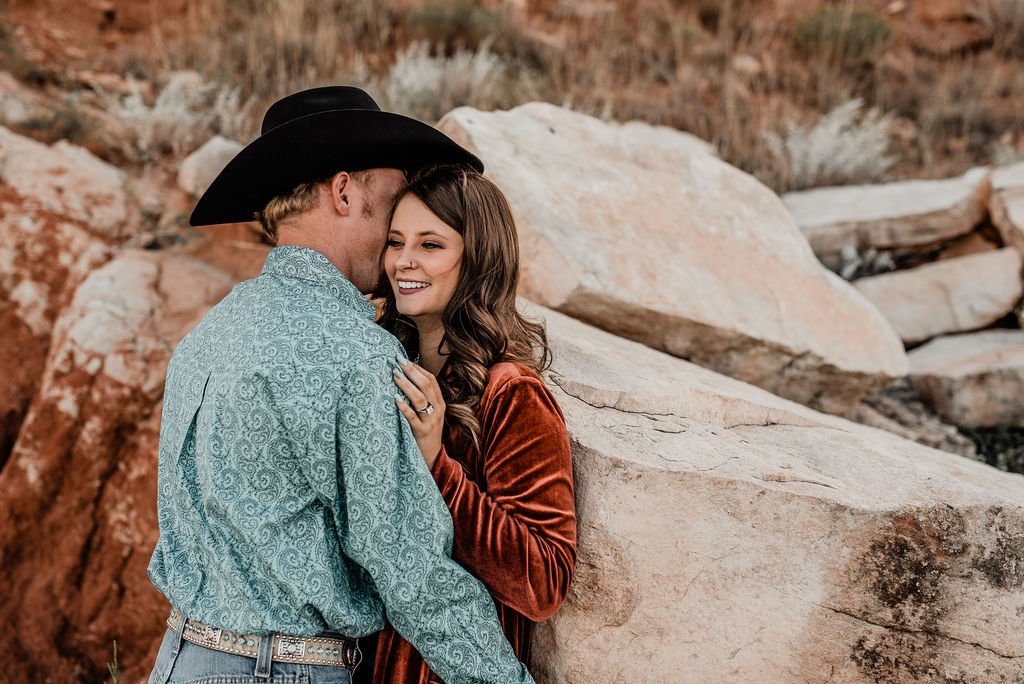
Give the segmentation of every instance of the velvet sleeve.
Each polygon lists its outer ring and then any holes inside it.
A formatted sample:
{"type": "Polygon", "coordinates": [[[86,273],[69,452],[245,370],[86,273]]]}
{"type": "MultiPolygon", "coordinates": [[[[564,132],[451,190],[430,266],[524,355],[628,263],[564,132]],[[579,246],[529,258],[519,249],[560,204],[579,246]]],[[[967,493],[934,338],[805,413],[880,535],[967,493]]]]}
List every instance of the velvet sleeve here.
{"type": "Polygon", "coordinates": [[[480,408],[483,489],[467,475],[463,467],[442,448],[431,472],[452,514],[455,530],[453,558],[482,581],[494,598],[534,621],[545,620],[556,612],[566,596],[576,560],[576,525],[570,447],[564,419],[554,397],[539,378],[519,375],[504,382],[480,408]]]}

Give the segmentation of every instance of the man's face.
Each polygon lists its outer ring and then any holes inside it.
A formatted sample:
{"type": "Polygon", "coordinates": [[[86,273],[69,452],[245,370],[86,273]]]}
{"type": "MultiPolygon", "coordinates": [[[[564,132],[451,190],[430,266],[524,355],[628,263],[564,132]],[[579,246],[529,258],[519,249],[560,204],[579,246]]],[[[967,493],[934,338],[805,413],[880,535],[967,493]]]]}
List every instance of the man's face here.
{"type": "Polygon", "coordinates": [[[400,169],[378,168],[360,175],[362,206],[359,211],[358,239],[354,247],[351,280],[363,293],[371,291],[377,282],[380,275],[380,259],[387,236],[389,215],[396,198],[407,185],[405,175],[400,169]]]}

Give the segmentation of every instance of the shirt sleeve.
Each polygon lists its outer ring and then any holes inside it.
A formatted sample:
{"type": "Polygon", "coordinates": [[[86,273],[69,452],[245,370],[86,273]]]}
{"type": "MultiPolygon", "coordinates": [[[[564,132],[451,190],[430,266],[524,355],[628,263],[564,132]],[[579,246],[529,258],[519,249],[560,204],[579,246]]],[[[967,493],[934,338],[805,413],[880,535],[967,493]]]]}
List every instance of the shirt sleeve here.
{"type": "Polygon", "coordinates": [[[395,406],[391,364],[383,355],[347,369],[343,392],[337,402],[337,450],[339,477],[339,535],[343,551],[369,573],[384,603],[389,621],[423,656],[429,667],[450,684],[534,682],[524,665],[518,662],[500,627],[493,602],[483,585],[450,558],[453,533],[451,518],[418,449],[410,428],[395,406]]]}
{"type": "Polygon", "coordinates": [[[453,557],[479,578],[497,599],[535,622],[547,619],[558,610],[567,593],[576,560],[576,526],[570,445],[565,423],[556,401],[540,379],[522,376],[507,381],[481,411],[483,477],[486,492],[466,474],[462,466],[443,449],[431,471],[454,519],[456,533],[453,557]]]}

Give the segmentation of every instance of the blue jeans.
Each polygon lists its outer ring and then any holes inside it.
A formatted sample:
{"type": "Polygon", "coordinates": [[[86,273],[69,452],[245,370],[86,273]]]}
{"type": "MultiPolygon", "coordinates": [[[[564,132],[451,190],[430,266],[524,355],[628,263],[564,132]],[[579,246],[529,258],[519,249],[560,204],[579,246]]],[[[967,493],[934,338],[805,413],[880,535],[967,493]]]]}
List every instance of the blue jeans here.
{"type": "Polygon", "coordinates": [[[195,645],[181,638],[180,634],[169,629],[165,633],[148,684],[352,684],[352,671],[341,667],[270,662],[269,648],[261,649],[260,658],[252,658],[218,651],[195,645]]]}

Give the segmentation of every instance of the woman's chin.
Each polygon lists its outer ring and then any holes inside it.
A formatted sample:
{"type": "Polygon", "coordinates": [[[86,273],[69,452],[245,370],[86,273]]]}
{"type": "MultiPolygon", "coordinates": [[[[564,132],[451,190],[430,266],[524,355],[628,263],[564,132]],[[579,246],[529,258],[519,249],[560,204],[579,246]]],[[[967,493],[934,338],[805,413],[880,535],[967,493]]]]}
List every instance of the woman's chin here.
{"type": "Polygon", "coordinates": [[[411,307],[397,307],[399,313],[407,318],[411,319],[415,322],[419,318],[420,318],[424,315],[419,309],[411,307]]]}
{"type": "Polygon", "coordinates": [[[397,307],[398,312],[405,317],[412,320],[419,328],[425,327],[430,328],[440,323],[443,311],[425,311],[421,308],[407,307],[397,307]]]}

